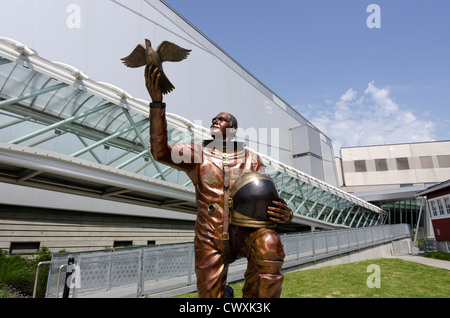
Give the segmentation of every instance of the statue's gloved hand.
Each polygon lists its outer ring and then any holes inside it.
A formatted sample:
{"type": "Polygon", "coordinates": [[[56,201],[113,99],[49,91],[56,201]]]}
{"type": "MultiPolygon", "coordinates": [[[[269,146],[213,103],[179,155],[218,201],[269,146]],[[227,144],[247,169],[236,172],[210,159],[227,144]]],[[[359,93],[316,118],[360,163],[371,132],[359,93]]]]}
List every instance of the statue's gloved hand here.
{"type": "Polygon", "coordinates": [[[157,68],[152,65],[147,65],[145,68],[145,78],[146,86],[152,100],[152,102],[157,103],[161,103],[163,99],[163,95],[161,89],[159,85],[160,75],[161,77],[160,72],[158,68],[157,68]]]}
{"type": "Polygon", "coordinates": [[[281,197],[279,201],[272,201],[272,206],[269,206],[268,209],[267,213],[268,213],[271,221],[278,223],[288,223],[292,221],[293,217],[293,213],[286,203],[281,197]]]}

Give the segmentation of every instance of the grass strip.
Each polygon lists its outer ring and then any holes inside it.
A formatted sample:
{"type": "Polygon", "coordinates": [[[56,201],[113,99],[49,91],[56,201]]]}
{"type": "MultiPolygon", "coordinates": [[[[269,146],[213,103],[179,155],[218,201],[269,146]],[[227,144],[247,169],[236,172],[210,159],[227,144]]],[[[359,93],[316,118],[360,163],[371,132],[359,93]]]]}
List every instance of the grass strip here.
{"type": "MultiPolygon", "coordinates": [[[[377,259],[313,269],[303,270],[285,274],[283,286],[282,298],[447,298],[450,294],[450,271],[399,259],[377,259]],[[371,288],[376,282],[377,274],[379,278],[379,288],[375,287],[371,288]],[[379,268],[378,273],[371,268],[379,268]]],[[[231,284],[235,292],[235,298],[241,298],[243,282],[231,284]]],[[[197,293],[188,293],[176,298],[197,298],[197,293]]]]}

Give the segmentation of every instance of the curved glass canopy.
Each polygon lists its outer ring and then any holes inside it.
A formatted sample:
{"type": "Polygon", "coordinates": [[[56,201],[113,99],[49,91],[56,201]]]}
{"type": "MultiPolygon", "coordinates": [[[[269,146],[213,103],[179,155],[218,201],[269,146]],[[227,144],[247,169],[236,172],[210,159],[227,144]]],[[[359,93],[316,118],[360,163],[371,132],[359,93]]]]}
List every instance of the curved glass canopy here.
{"type": "MultiPolygon", "coordinates": [[[[68,65],[48,61],[38,56],[30,49],[11,39],[0,38],[0,142],[62,154],[75,158],[79,158],[96,164],[134,173],[136,177],[143,176],[164,181],[177,186],[192,188],[190,181],[184,173],[158,163],[151,156],[149,142],[148,102],[132,98],[129,94],[118,88],[111,85],[92,81],[80,71],[68,65]]],[[[295,169],[264,155],[260,155],[266,167],[266,171],[277,183],[280,194],[287,202],[295,213],[295,223],[326,228],[370,226],[384,224],[385,212],[377,207],[295,169]]],[[[169,143],[201,142],[209,133],[207,129],[197,126],[182,118],[173,114],[167,114],[169,135],[169,143]]],[[[117,195],[126,195],[128,189],[118,189],[117,195]]],[[[173,200],[169,206],[183,205],[181,201],[173,200]]],[[[37,180],[39,173],[31,177],[37,180]]],[[[110,188],[104,190],[112,192],[110,188]]]]}

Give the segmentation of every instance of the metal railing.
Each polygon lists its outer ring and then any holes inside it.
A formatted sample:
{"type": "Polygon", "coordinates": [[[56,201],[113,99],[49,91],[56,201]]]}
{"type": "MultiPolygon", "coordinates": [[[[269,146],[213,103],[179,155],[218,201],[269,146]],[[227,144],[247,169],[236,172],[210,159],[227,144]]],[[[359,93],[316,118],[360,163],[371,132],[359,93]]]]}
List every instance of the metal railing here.
{"type": "MultiPolygon", "coordinates": [[[[149,247],[141,247],[69,254],[54,254],[50,266],[46,297],[56,297],[57,291],[64,288],[65,281],[59,279],[61,266],[67,263],[68,257],[73,257],[79,271],[78,276],[80,280],[71,291],[71,297],[135,297],[161,295],[174,295],[196,290],[196,277],[194,267],[194,248],[192,243],[165,246],[149,247]]],[[[280,235],[284,248],[286,256],[283,269],[310,262],[319,260],[411,236],[410,225],[404,224],[371,227],[288,234],[280,235]]],[[[243,279],[247,260],[241,259],[230,265],[228,272],[228,281],[231,282],[243,279]]]]}

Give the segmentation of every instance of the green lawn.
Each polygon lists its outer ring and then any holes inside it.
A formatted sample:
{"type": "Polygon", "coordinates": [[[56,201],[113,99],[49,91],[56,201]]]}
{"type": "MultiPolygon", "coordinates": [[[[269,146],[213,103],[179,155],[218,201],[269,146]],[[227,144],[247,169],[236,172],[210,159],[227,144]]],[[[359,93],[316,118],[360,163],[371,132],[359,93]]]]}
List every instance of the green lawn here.
{"type": "Polygon", "coordinates": [[[442,260],[450,261],[450,253],[446,253],[432,252],[428,252],[430,253],[425,253],[423,256],[425,257],[442,260]]]}
{"type": "MultiPolygon", "coordinates": [[[[285,274],[285,278],[283,286],[282,298],[448,298],[450,294],[450,271],[398,259],[378,259],[347,264],[300,271],[285,274]],[[367,288],[367,278],[375,272],[367,271],[370,264],[378,265],[380,272],[380,288],[367,288]]],[[[242,298],[242,283],[232,284],[236,298],[242,298]]],[[[197,298],[197,293],[190,293],[178,297],[185,298],[197,298]]],[[[368,282],[374,282],[370,278],[368,282]]]]}

